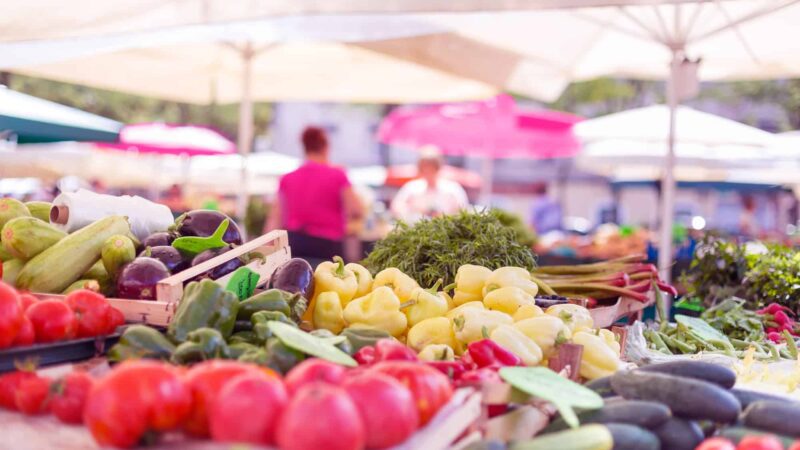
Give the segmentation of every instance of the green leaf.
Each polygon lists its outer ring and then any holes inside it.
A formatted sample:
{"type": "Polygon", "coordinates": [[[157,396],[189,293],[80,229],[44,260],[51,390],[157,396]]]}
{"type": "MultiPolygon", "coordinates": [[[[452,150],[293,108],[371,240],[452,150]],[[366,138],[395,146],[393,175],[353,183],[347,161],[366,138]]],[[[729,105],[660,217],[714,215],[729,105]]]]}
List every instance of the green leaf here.
{"type": "Polygon", "coordinates": [[[239,267],[233,274],[227,283],[226,290],[235,293],[240,300],[244,300],[252,296],[259,281],[260,275],[247,267],[239,267]]]}
{"type": "Polygon", "coordinates": [[[572,408],[591,409],[598,409],[604,406],[603,399],[595,392],[558,374],[550,369],[539,367],[502,367],[499,372],[500,376],[507,382],[516,388],[531,395],[553,403],[566,423],[573,428],[580,426],[578,418],[572,408]]]}
{"type": "Polygon", "coordinates": [[[174,240],[172,244],[173,247],[185,254],[196,255],[206,250],[224,247],[227,243],[222,239],[229,226],[230,220],[225,218],[220,224],[213,234],[207,237],[197,237],[193,236],[181,237],[174,240]]]}
{"type": "Polygon", "coordinates": [[[684,315],[678,314],[675,317],[676,322],[685,326],[694,332],[700,337],[705,340],[718,340],[729,343],[728,337],[710,325],[705,321],[701,319],[684,315]]]}
{"type": "Polygon", "coordinates": [[[335,347],[331,340],[319,338],[296,328],[290,325],[276,321],[269,321],[267,324],[270,330],[277,337],[287,346],[295,350],[348,367],[355,367],[359,365],[354,359],[339,349],[335,347]]]}

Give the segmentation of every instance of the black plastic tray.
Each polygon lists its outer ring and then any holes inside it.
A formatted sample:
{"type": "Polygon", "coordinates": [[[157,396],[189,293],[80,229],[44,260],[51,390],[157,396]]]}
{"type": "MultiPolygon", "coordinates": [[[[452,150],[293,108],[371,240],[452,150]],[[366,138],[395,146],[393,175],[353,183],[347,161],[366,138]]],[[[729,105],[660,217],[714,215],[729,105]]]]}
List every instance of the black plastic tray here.
{"type": "Polygon", "coordinates": [[[121,332],[110,335],[90,338],[84,338],[58,342],[20,347],[13,347],[0,351],[0,373],[16,370],[16,363],[22,363],[26,361],[35,362],[38,367],[83,360],[102,355],[119,340],[121,332]]]}

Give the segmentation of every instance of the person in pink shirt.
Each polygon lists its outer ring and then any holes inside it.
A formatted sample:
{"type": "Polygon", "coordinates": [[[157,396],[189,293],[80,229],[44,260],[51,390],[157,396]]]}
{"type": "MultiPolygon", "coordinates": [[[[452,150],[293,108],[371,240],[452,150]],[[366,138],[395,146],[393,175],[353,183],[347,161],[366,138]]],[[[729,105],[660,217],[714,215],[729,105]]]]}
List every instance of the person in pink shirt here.
{"type": "Polygon", "coordinates": [[[268,224],[269,229],[283,228],[289,232],[289,242],[294,256],[304,258],[313,263],[322,260],[328,260],[343,253],[343,240],[346,234],[347,219],[359,219],[363,213],[361,204],[355,194],[344,170],[330,164],[328,139],[324,130],[317,127],[307,127],[303,132],[301,137],[305,153],[305,162],[296,170],[283,176],[280,181],[277,197],[271,208],[268,224]]]}

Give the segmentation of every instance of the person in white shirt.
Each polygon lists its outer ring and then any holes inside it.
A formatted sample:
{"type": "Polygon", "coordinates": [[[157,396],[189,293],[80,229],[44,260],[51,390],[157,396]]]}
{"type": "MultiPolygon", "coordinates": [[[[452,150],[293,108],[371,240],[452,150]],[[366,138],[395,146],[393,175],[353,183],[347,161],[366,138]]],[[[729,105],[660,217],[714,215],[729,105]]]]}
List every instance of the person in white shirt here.
{"type": "Polygon", "coordinates": [[[419,150],[418,171],[418,178],[408,182],[398,191],[391,204],[391,210],[395,217],[408,223],[412,223],[426,217],[434,217],[456,213],[460,210],[469,206],[468,198],[465,191],[457,182],[440,177],[439,173],[443,163],[443,159],[437,147],[427,146],[419,150]]]}

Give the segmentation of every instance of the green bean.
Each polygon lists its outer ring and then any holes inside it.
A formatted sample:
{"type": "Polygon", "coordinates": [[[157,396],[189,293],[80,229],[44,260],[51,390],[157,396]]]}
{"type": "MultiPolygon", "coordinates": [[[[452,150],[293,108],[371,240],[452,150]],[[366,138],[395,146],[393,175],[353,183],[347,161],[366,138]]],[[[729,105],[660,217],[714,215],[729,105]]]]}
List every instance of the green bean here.
{"type": "Polygon", "coordinates": [[[666,344],[661,338],[657,332],[652,330],[648,330],[651,339],[656,346],[659,351],[665,351],[669,354],[673,354],[672,353],[666,344]]]}
{"type": "Polygon", "coordinates": [[[769,347],[770,353],[772,357],[775,361],[780,359],[780,355],[779,351],[777,347],[774,343],[770,341],[771,342],[767,342],[767,346],[769,347]]]}
{"type": "Polygon", "coordinates": [[[665,333],[657,332],[668,347],[676,349],[685,354],[690,353],[695,353],[697,349],[696,346],[693,346],[680,340],[667,335],[665,333]]]}
{"type": "Polygon", "coordinates": [[[790,358],[796,360],[798,357],[798,352],[797,345],[792,334],[787,330],[782,330],[782,334],[787,344],[787,349],[790,355],[790,358]]]}

